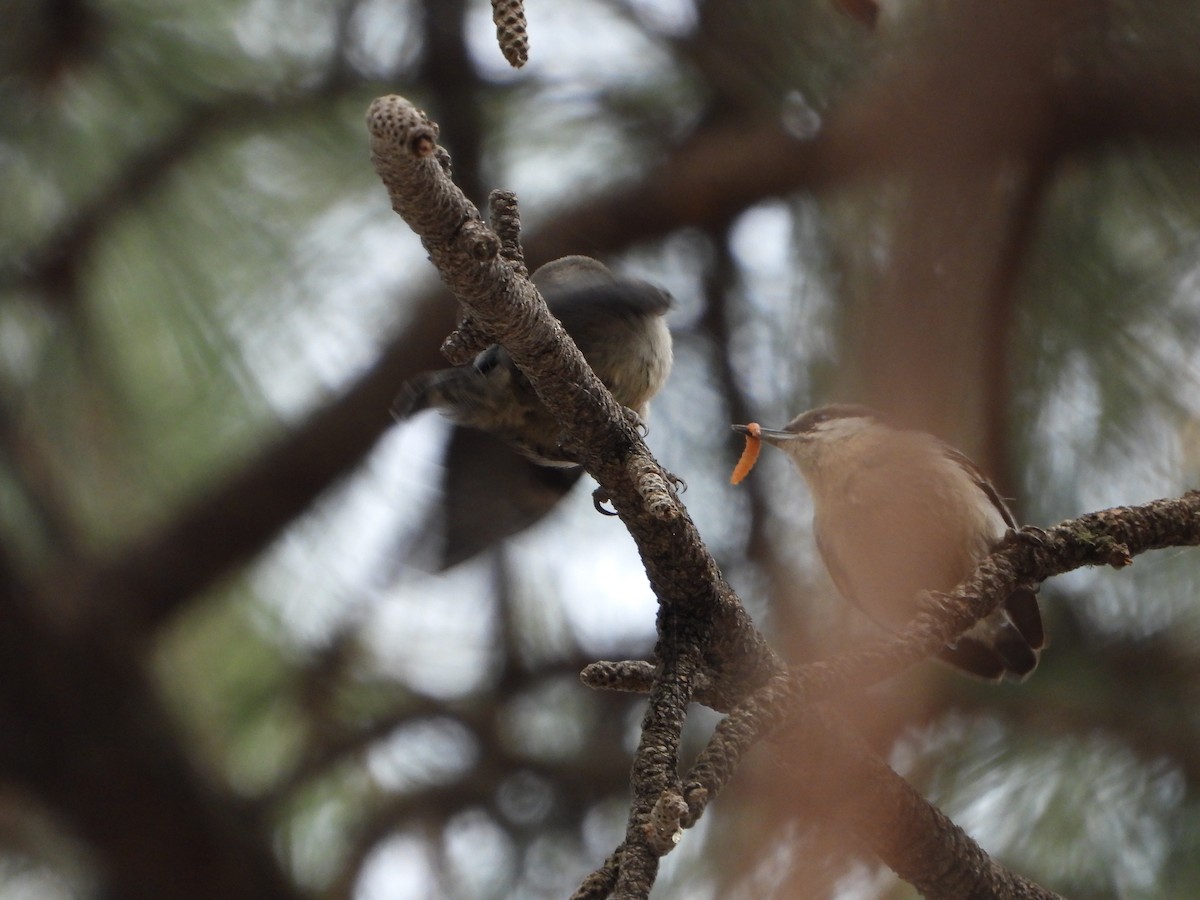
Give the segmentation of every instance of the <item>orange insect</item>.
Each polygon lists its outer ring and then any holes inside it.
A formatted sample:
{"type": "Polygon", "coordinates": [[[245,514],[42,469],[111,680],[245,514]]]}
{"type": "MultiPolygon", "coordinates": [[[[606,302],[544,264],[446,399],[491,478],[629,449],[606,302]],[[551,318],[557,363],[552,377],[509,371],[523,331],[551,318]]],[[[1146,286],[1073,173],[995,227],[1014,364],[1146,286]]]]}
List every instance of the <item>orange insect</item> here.
{"type": "Polygon", "coordinates": [[[752,422],[747,425],[746,442],[744,450],[731,475],[731,484],[739,484],[750,472],[758,458],[762,443],[761,438],[761,426],[757,423],[752,422]]]}

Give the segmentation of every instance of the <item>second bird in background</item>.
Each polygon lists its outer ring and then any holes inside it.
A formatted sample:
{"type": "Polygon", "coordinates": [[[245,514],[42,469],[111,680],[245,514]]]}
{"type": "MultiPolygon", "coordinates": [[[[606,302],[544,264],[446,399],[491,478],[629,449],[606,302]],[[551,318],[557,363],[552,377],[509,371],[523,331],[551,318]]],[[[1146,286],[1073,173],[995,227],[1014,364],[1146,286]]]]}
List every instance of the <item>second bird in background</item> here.
{"type": "MultiPolygon", "coordinates": [[[[446,453],[438,524],[429,529],[440,534],[438,568],[447,568],[534,524],[568,492],[583,473],[577,462],[561,446],[562,429],[500,344],[487,347],[468,365],[424,373],[406,383],[392,410],[399,421],[427,408],[437,408],[456,424],[446,453]]],[[[619,403],[644,419],[650,399],[661,389],[670,372],[673,356],[671,336],[663,317],[672,305],[670,293],[646,281],[617,276],[599,261],[585,256],[566,256],[539,267],[531,279],[597,375],[619,403]]]]}
{"type": "MultiPolygon", "coordinates": [[[[950,591],[1017,526],[1013,516],[990,482],[963,454],[930,434],[891,427],[875,412],[857,405],[830,405],[801,414],[780,430],[758,429],[762,440],[785,451],[805,478],[813,497],[815,531],[820,554],[839,592],[885,629],[895,632],[915,618],[920,591],[950,591]]],[[[941,661],[988,680],[1027,677],[1036,667],[1045,638],[1035,590],[1023,586],[1012,593],[1002,604],[939,654],[941,661]]],[[[754,434],[747,426],[734,425],[736,431],[754,434]]]]}
{"type": "MultiPolygon", "coordinates": [[[[617,277],[600,262],[585,256],[567,256],[540,267],[531,279],[599,378],[621,405],[644,417],[650,399],[659,391],[669,374],[673,357],[671,336],[663,318],[672,303],[669,293],[645,281],[617,277]]],[[[560,446],[561,428],[502,345],[494,344],[483,351],[468,365],[427,373],[407,382],[393,409],[399,420],[427,407],[437,407],[458,424],[489,432],[541,465],[578,465],[560,446]]]]}

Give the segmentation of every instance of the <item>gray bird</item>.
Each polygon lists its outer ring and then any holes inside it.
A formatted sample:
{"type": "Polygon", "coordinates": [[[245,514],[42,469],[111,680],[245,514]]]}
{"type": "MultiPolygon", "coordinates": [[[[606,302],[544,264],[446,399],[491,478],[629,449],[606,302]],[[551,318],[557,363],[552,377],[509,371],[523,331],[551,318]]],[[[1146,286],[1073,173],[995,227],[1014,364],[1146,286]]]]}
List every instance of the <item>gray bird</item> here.
{"type": "MultiPolygon", "coordinates": [[[[504,348],[497,344],[485,349],[468,365],[420,374],[405,384],[392,410],[399,421],[427,408],[437,408],[456,424],[446,453],[440,514],[440,569],[449,567],[532,525],[555,505],[581,477],[583,469],[561,446],[562,430],[504,348]]],[[[643,280],[618,277],[601,263],[586,256],[567,256],[541,266],[531,279],[597,375],[619,403],[643,420],[650,400],[666,382],[672,363],[672,340],[663,317],[672,303],[669,293],[643,280]]]]}
{"type": "MultiPolygon", "coordinates": [[[[567,256],[541,266],[531,278],[598,377],[621,405],[644,418],[649,401],[665,382],[672,364],[672,340],[663,318],[672,303],[669,293],[644,281],[616,277],[602,263],[585,256],[567,256]]],[[[407,382],[392,411],[401,420],[427,407],[436,407],[457,424],[489,432],[540,465],[579,465],[560,446],[561,428],[502,346],[495,343],[477,355],[472,364],[423,374],[407,382]]]]}
{"type": "MultiPolygon", "coordinates": [[[[785,451],[803,475],[813,496],[816,539],[820,554],[839,592],[885,629],[896,632],[916,615],[920,591],[950,591],[1017,526],[1011,513],[989,480],[960,452],[930,434],[891,427],[877,413],[860,406],[838,404],[814,409],[793,419],[781,430],[761,429],[762,440],[785,451]]],[[[940,654],[939,659],[987,680],[1024,679],[1035,669],[1045,639],[1035,590],[1023,586],[940,654]]],[[[745,434],[747,426],[735,425],[734,429],[745,434]]]]}

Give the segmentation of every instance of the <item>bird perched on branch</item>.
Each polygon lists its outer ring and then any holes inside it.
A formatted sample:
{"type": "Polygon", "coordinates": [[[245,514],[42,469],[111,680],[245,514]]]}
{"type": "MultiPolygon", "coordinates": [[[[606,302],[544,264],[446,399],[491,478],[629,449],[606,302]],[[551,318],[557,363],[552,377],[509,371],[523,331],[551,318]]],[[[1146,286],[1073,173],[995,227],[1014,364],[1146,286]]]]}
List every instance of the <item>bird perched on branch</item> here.
{"type": "MultiPolygon", "coordinates": [[[[804,477],[813,496],[815,532],[819,551],[839,592],[885,629],[898,631],[916,615],[920,591],[950,591],[1016,527],[1013,516],[990,482],[962,453],[929,434],[891,427],[867,407],[834,404],[803,413],[778,431],[734,424],[733,428],[786,451],[804,477]]],[[[1035,590],[1022,586],[939,655],[940,660],[985,679],[1026,678],[1036,667],[1045,638],[1035,590]]]]}
{"type": "MultiPolygon", "coordinates": [[[[399,421],[427,408],[437,408],[457,425],[447,455],[444,479],[442,568],[448,567],[533,524],[565,495],[583,473],[578,460],[562,447],[562,429],[503,346],[495,344],[480,352],[470,364],[418,375],[405,384],[392,410],[399,421]],[[514,459],[509,447],[523,457],[514,459]]],[[[585,256],[567,256],[541,266],[531,279],[596,374],[620,404],[642,421],[650,400],[664,385],[672,366],[672,339],[663,317],[673,303],[668,292],[642,280],[618,277],[599,261],[585,256]]]]}

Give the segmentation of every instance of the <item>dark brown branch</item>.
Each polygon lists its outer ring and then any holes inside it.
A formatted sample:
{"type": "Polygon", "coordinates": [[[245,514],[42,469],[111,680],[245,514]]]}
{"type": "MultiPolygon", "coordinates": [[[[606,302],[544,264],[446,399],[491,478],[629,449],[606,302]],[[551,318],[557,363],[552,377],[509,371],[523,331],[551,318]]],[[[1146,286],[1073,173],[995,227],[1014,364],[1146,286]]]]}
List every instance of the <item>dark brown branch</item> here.
{"type": "MultiPolygon", "coordinates": [[[[656,667],[653,663],[641,660],[625,660],[621,661],[599,661],[588,664],[580,671],[580,681],[591,689],[636,693],[649,693],[656,678],[656,667]]],[[[733,685],[726,681],[715,683],[702,668],[693,675],[692,700],[719,712],[730,712],[745,698],[745,691],[738,692],[733,685]]]]}
{"type": "Polygon", "coordinates": [[[520,213],[515,192],[503,190],[493,190],[489,196],[490,221],[500,240],[500,255],[512,265],[516,273],[521,276],[528,275],[521,243],[521,224],[520,213]]]}
{"type": "Polygon", "coordinates": [[[32,429],[22,427],[21,418],[0,401],[0,462],[7,468],[19,494],[30,514],[39,538],[46,542],[59,562],[74,562],[80,555],[81,540],[75,524],[67,513],[68,507],[61,484],[55,479],[45,451],[32,429]]]}
{"type": "MultiPolygon", "coordinates": [[[[490,221],[500,242],[499,255],[511,265],[515,273],[524,279],[529,275],[520,241],[521,221],[515,194],[510,191],[494,190],[489,195],[490,221]]],[[[464,365],[492,342],[480,329],[469,315],[464,315],[453,333],[442,344],[442,353],[453,365],[464,365]]]]}
{"type": "Polygon", "coordinates": [[[601,867],[588,875],[583,881],[580,886],[571,896],[570,900],[603,900],[611,895],[615,887],[616,881],[620,866],[620,859],[624,849],[623,843],[612,855],[607,858],[601,867]]]}
{"type": "Polygon", "coordinates": [[[44,604],[10,575],[0,552],[0,765],[0,778],[19,783],[46,802],[90,847],[113,896],[132,898],[250,898],[280,900],[299,896],[280,868],[264,830],[239,801],[199,773],[181,749],[180,739],[141,667],[141,655],[118,630],[64,631],[50,621],[44,604]]]}

